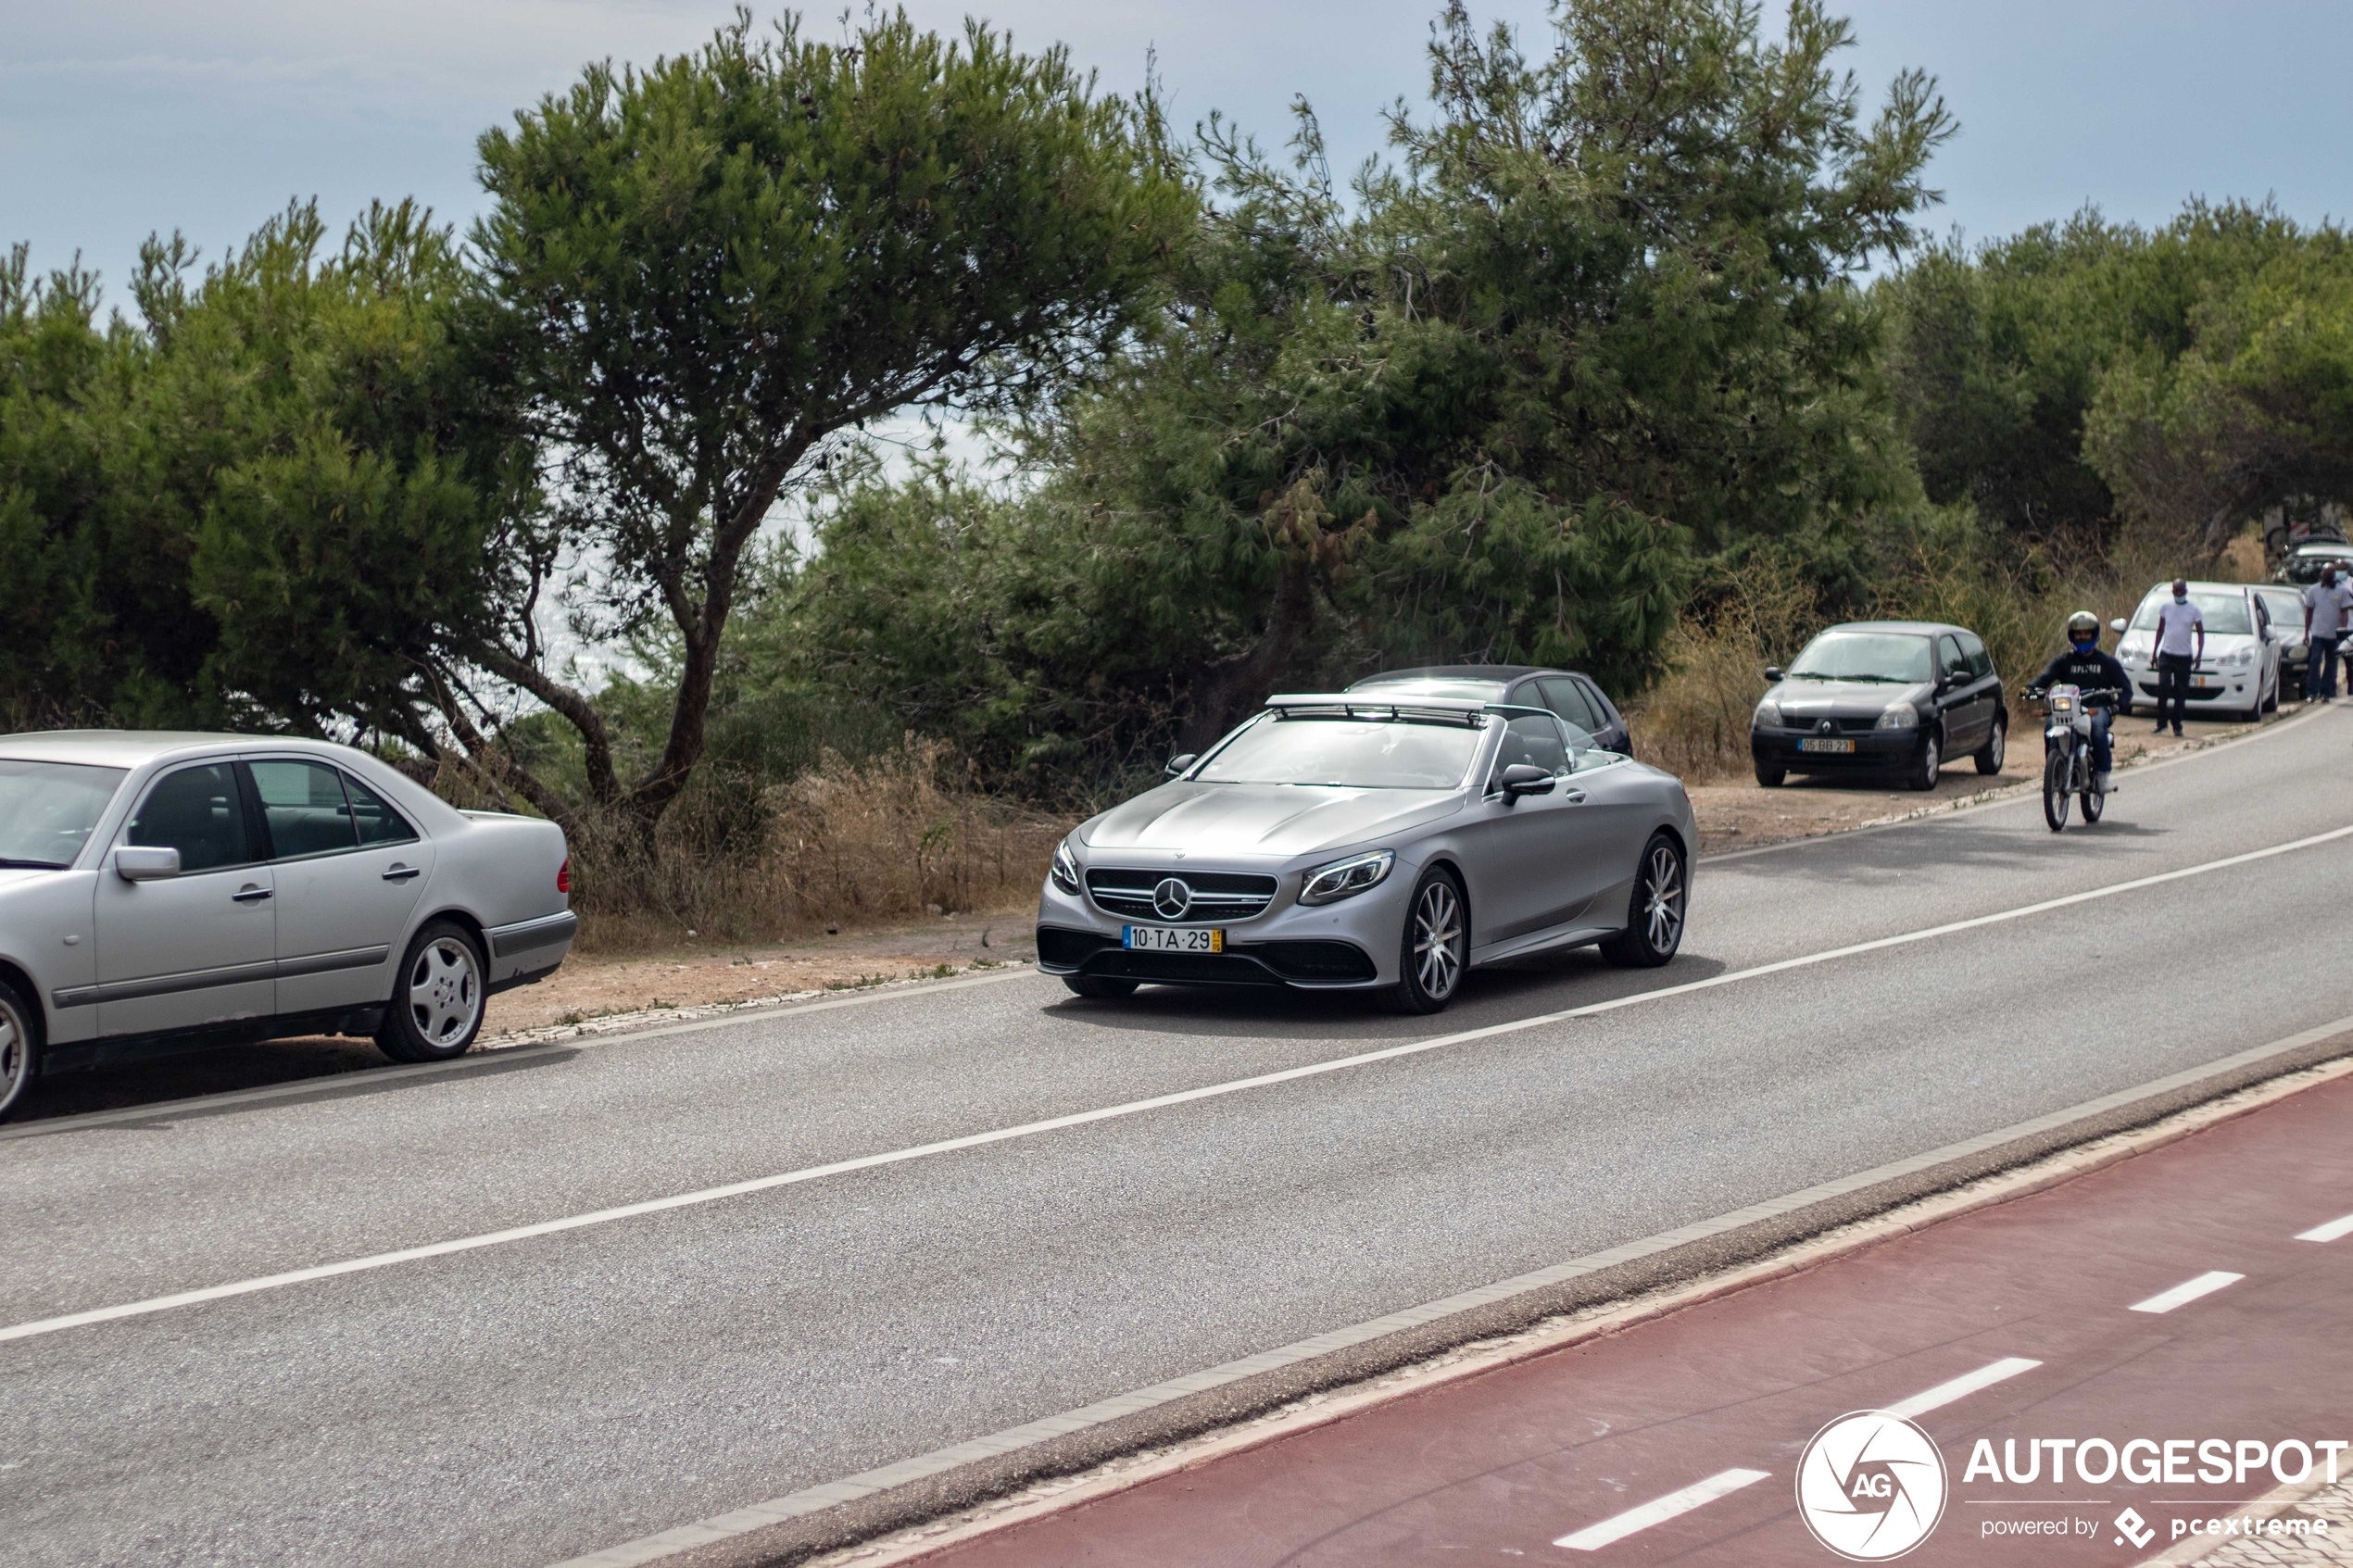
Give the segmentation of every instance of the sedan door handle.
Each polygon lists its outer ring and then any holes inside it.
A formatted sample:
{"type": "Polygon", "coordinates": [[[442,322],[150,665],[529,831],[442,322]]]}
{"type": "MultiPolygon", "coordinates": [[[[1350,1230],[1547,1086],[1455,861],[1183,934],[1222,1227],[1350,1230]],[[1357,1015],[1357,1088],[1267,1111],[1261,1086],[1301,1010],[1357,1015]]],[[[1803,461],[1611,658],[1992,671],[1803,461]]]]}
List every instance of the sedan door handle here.
{"type": "Polygon", "coordinates": [[[256,903],[271,898],[273,895],[273,889],[246,886],[232,896],[233,901],[244,903],[256,903]]]}
{"type": "Polygon", "coordinates": [[[422,868],[409,868],[399,864],[396,864],[383,873],[382,879],[387,882],[398,883],[412,879],[422,874],[422,868]]]}

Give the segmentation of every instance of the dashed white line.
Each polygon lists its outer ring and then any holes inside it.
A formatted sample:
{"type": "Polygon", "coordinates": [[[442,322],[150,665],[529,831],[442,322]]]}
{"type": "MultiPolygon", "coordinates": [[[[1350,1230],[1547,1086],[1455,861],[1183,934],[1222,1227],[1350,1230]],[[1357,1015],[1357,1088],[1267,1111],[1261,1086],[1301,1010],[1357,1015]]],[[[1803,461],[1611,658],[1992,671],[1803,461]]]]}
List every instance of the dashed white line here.
{"type": "Polygon", "coordinates": [[[2246,1277],[2240,1273],[2220,1271],[2210,1271],[2132,1306],[2130,1311],[2156,1314],[2166,1313],[2238,1282],[2246,1277]]]}
{"type": "Polygon", "coordinates": [[[2004,1359],[1886,1407],[1887,1412],[1909,1419],[1947,1405],[1982,1389],[2014,1377],[2043,1364],[2040,1361],[2015,1357],[2004,1359]]]}
{"type": "Polygon", "coordinates": [[[2295,1239],[2318,1243],[2333,1242],[2353,1233],[2353,1215],[2348,1215],[2298,1234],[2295,1239]]]}
{"type": "Polygon", "coordinates": [[[1732,1468],[1554,1541],[1556,1547],[1578,1551],[1594,1551],[1637,1532],[1689,1512],[1768,1477],[1769,1472],[1732,1468]]]}

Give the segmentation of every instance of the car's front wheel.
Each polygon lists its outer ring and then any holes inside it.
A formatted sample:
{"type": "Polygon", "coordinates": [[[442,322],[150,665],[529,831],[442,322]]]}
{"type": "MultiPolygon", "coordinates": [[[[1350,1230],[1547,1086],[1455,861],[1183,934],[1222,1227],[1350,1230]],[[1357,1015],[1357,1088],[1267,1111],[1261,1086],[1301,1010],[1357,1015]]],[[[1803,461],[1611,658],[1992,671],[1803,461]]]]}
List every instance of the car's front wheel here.
{"type": "Polygon", "coordinates": [[[1669,962],[1679,949],[1688,913],[1689,876],[1685,855],[1675,840],[1665,833],[1655,833],[1645,845],[1629,906],[1627,928],[1599,946],[1604,960],[1621,967],[1658,967],[1669,962]]]}
{"type": "Polygon", "coordinates": [[[1066,988],[1078,997],[1099,999],[1115,999],[1129,997],[1137,990],[1139,982],[1130,979],[1074,974],[1063,977],[1066,988]]]}
{"type": "Polygon", "coordinates": [[[1390,1010],[1416,1014],[1435,1013],[1447,1006],[1457,992],[1467,966],[1468,935],[1466,905],[1456,877],[1444,867],[1430,867],[1420,875],[1410,901],[1401,942],[1401,981],[1379,997],[1390,1010]]]}
{"type": "Polygon", "coordinates": [[[484,961],[472,935],[452,921],[429,921],[411,940],[376,1040],[384,1053],[397,1061],[417,1062],[447,1060],[462,1054],[472,1045],[483,1022],[486,993],[484,961]]]}
{"type": "Polygon", "coordinates": [[[1974,754],[1974,760],[1980,775],[1998,775],[2002,771],[2006,760],[2007,720],[1997,714],[1986,745],[1974,754]]]}
{"type": "Polygon", "coordinates": [[[1907,778],[1908,784],[1916,790],[1931,791],[1936,787],[1941,772],[1942,754],[1939,734],[1932,730],[1925,738],[1920,751],[1911,763],[1907,778]]]}
{"type": "Polygon", "coordinates": [[[34,1074],[37,1046],[38,1016],[24,997],[12,986],[0,982],[0,1120],[4,1120],[21,1103],[34,1074]]]}

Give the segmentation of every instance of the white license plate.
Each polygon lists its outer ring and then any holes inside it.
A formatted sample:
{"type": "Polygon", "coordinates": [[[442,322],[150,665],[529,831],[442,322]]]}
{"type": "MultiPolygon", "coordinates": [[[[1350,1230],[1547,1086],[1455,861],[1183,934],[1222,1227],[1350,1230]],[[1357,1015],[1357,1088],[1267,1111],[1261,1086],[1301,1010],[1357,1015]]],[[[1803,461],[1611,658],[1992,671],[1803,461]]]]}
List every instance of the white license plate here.
{"type": "Polygon", "coordinates": [[[1224,932],[1219,928],[1148,926],[1129,925],[1123,928],[1123,947],[1129,949],[1189,953],[1222,953],[1224,932]]]}
{"type": "Polygon", "coordinates": [[[1855,740],[1843,738],[1805,738],[1800,741],[1800,751],[1811,753],[1853,754],[1856,748],[1855,740]]]}

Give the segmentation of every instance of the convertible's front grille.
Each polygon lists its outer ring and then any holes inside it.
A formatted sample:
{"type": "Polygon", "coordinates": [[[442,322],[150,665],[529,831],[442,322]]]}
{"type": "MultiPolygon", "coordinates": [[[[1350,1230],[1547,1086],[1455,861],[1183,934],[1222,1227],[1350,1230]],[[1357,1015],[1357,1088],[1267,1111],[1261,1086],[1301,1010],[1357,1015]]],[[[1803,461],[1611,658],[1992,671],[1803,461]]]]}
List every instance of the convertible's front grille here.
{"type": "Polygon", "coordinates": [[[1126,919],[1179,923],[1214,923],[1247,920],[1265,910],[1277,889],[1277,878],[1263,874],[1111,869],[1093,869],[1087,873],[1088,887],[1094,903],[1108,913],[1126,919]],[[1185,912],[1173,917],[1162,911],[1155,903],[1156,889],[1172,878],[1184,883],[1190,894],[1185,912]]]}

